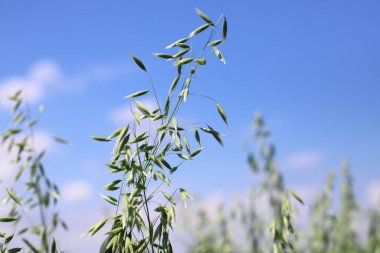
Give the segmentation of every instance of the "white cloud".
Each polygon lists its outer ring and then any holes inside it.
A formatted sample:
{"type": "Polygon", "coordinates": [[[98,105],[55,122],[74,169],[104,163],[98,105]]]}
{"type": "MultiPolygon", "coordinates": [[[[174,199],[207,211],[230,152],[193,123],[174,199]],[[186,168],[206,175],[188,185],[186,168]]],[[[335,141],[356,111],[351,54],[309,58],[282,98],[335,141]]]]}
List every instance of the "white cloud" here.
{"type": "Polygon", "coordinates": [[[285,162],[284,164],[285,168],[294,169],[309,169],[314,168],[322,162],[323,158],[322,154],[320,152],[314,151],[303,151],[299,152],[296,152],[285,157],[285,162]]]}
{"type": "Polygon", "coordinates": [[[32,64],[25,75],[19,75],[0,80],[0,109],[8,108],[12,105],[7,97],[13,94],[23,88],[23,98],[31,104],[40,102],[48,92],[48,90],[62,88],[71,91],[81,91],[90,83],[98,81],[106,82],[116,78],[127,74],[127,66],[120,64],[114,64],[109,66],[99,65],[90,67],[79,73],[73,76],[68,76],[63,74],[61,69],[57,62],[50,60],[40,60],[32,64]]]}
{"type": "Polygon", "coordinates": [[[368,184],[366,191],[366,197],[368,204],[372,207],[377,207],[380,203],[380,181],[373,181],[368,184]]]}
{"type": "Polygon", "coordinates": [[[55,85],[58,85],[62,79],[59,67],[54,61],[46,60],[42,60],[44,61],[39,61],[32,65],[26,75],[21,77],[20,76],[10,77],[4,80],[0,81],[0,107],[9,107],[11,104],[7,97],[13,94],[19,90],[23,88],[23,95],[24,99],[31,103],[35,103],[39,101],[45,95],[48,88],[55,85]]]}
{"type": "Polygon", "coordinates": [[[73,181],[68,183],[63,186],[61,191],[62,193],[62,200],[66,202],[73,203],[82,201],[86,200],[90,198],[93,192],[92,187],[87,181],[73,181]]]}

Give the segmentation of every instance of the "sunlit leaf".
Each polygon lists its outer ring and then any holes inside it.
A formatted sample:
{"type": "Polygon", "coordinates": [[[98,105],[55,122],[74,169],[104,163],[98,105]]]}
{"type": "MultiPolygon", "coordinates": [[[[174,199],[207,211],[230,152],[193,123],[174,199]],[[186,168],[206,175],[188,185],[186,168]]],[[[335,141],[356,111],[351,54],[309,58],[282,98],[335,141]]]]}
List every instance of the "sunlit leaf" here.
{"type": "Polygon", "coordinates": [[[210,25],[211,24],[205,24],[197,28],[189,34],[189,37],[192,37],[206,30],[210,25]]]}
{"type": "Polygon", "coordinates": [[[215,26],[213,22],[211,20],[205,13],[198,9],[196,9],[197,14],[207,23],[211,25],[211,26],[215,26]]]}
{"type": "Polygon", "coordinates": [[[227,118],[226,114],[224,110],[219,103],[216,104],[218,112],[221,117],[225,123],[227,125],[228,125],[227,118]]]}
{"type": "Polygon", "coordinates": [[[129,95],[123,98],[133,98],[141,96],[146,94],[150,91],[146,90],[141,90],[143,91],[139,91],[129,95]]]}

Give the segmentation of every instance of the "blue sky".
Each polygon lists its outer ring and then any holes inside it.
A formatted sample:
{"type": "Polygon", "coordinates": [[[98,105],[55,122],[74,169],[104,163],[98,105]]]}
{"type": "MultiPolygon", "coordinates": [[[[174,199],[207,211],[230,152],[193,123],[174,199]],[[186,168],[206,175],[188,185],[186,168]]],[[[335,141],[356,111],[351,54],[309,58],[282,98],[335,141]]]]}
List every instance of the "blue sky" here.
{"type": "MultiPolygon", "coordinates": [[[[128,103],[121,98],[137,90],[149,88],[149,81],[130,59],[129,53],[133,52],[141,59],[150,71],[162,95],[166,93],[174,74],[173,68],[152,56],[152,52],[162,52],[165,46],[187,34],[203,22],[195,13],[195,6],[216,20],[222,12],[228,17],[229,31],[227,42],[221,49],[227,61],[226,65],[220,64],[216,59],[210,60],[194,86],[197,93],[210,95],[222,104],[229,117],[229,128],[225,127],[219,118],[212,103],[194,97],[181,112],[182,120],[206,120],[226,135],[224,149],[211,141],[206,142],[206,150],[195,160],[185,165],[173,179],[190,191],[203,197],[215,195],[230,196],[236,192],[245,192],[254,180],[245,163],[246,155],[244,145],[251,136],[251,124],[254,112],[260,110],[264,116],[278,150],[278,159],[289,185],[311,196],[322,184],[329,169],[337,171],[341,161],[346,158],[350,160],[358,197],[367,205],[371,203],[372,192],[380,189],[379,153],[380,149],[380,62],[379,1],[371,1],[179,1],[38,1],[1,1],[0,6],[0,89],[2,97],[17,82],[38,87],[31,103],[36,106],[42,102],[47,108],[40,125],[42,134],[53,133],[69,140],[68,147],[55,146],[47,160],[51,175],[63,187],[73,185],[87,192],[86,201],[64,204],[68,210],[83,211],[90,207],[101,209],[97,194],[108,180],[101,163],[107,162],[112,146],[93,142],[88,137],[92,135],[107,135],[119,126],[118,113],[128,103]]],[[[5,127],[8,113],[6,106],[0,103],[1,128],[5,127]]]]}

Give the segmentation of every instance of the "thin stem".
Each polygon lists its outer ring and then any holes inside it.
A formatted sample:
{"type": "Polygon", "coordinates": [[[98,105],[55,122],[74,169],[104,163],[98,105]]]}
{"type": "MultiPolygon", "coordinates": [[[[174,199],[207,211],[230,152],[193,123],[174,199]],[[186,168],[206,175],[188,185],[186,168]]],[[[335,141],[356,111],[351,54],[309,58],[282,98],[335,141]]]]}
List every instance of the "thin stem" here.
{"type": "MultiPolygon", "coordinates": [[[[40,181],[41,178],[45,177],[39,173],[37,176],[39,179],[36,185],[36,191],[39,204],[39,209],[40,219],[45,232],[41,235],[46,236],[46,238],[41,238],[41,243],[43,248],[44,244],[43,241],[46,240],[47,244],[46,247],[49,243],[48,242],[48,230],[44,206],[41,186],[40,181]]],[[[32,147],[32,151],[34,158],[38,158],[36,151],[35,141],[34,130],[33,126],[28,126],[28,127],[30,131],[30,138],[32,147]]],[[[30,110],[29,105],[27,101],[25,101],[25,104],[27,116],[31,121],[33,119],[30,110]]],[[[40,162],[38,159],[38,163],[33,165],[35,165],[38,169],[40,162]]],[[[45,248],[46,251],[48,251],[48,248],[45,248]]],[[[40,171],[39,168],[37,171],[41,172],[40,171]]]]}

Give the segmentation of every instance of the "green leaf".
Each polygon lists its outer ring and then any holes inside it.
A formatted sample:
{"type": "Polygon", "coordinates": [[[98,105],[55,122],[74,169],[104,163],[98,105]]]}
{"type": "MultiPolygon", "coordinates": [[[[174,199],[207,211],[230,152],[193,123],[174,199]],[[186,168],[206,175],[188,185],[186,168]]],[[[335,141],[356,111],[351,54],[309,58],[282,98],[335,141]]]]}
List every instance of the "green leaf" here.
{"type": "Polygon", "coordinates": [[[121,181],[122,183],[122,180],[116,180],[114,181],[113,181],[108,184],[103,188],[106,190],[113,191],[118,189],[121,187],[117,186],[121,181]]]}
{"type": "Polygon", "coordinates": [[[107,232],[107,234],[116,235],[122,232],[123,231],[124,231],[123,227],[117,227],[117,228],[110,230],[112,231],[107,232]]]}
{"type": "Polygon", "coordinates": [[[22,206],[21,202],[14,192],[10,189],[7,189],[8,195],[20,206],[22,206]]]}
{"type": "Polygon", "coordinates": [[[179,74],[177,77],[176,75],[176,77],[173,81],[170,87],[169,92],[169,94],[170,96],[177,85],[180,78],[179,74]]]}
{"type": "Polygon", "coordinates": [[[169,49],[172,48],[176,46],[178,46],[178,44],[182,44],[188,41],[189,38],[182,38],[184,39],[180,39],[174,42],[165,48],[169,49]]]}
{"type": "Polygon", "coordinates": [[[184,102],[186,102],[188,97],[189,91],[189,89],[187,88],[185,88],[180,92],[179,97],[183,97],[184,102]]]}
{"type": "Polygon", "coordinates": [[[211,26],[215,26],[213,22],[211,20],[205,13],[198,9],[196,9],[197,14],[207,23],[211,25],[211,26]]]}
{"type": "Polygon", "coordinates": [[[215,54],[218,58],[219,60],[225,64],[226,64],[226,62],[222,54],[218,49],[219,48],[213,47],[213,50],[215,54]]]}
{"type": "Polygon", "coordinates": [[[210,25],[211,24],[205,24],[197,28],[189,34],[189,37],[192,37],[202,32],[207,29],[210,25]]]}
{"type": "Polygon", "coordinates": [[[202,148],[199,148],[190,154],[190,157],[193,157],[199,154],[204,148],[205,147],[200,147],[202,148]]]}
{"type": "Polygon", "coordinates": [[[22,239],[24,242],[29,248],[33,253],[39,253],[39,252],[35,246],[26,239],[24,238],[22,239]]]}
{"type": "Polygon", "coordinates": [[[135,55],[131,54],[131,55],[133,59],[137,66],[138,65],[143,71],[147,72],[147,71],[144,65],[141,61],[141,60],[138,59],[135,55]]]}
{"type": "Polygon", "coordinates": [[[54,137],[54,140],[59,143],[63,144],[67,144],[68,142],[68,141],[60,137],[54,137]]]}
{"type": "Polygon", "coordinates": [[[183,136],[183,142],[188,153],[190,153],[190,146],[188,141],[185,136],[184,138],[183,136]]]}
{"type": "Polygon", "coordinates": [[[14,238],[14,234],[12,234],[6,238],[5,239],[3,243],[2,244],[2,245],[6,245],[9,244],[10,241],[14,238]]]}
{"type": "Polygon", "coordinates": [[[9,253],[15,253],[23,251],[22,250],[22,248],[11,248],[13,249],[9,249],[8,252],[9,253]]]}
{"type": "Polygon", "coordinates": [[[106,138],[108,139],[112,139],[118,136],[119,136],[123,129],[124,128],[121,128],[119,129],[114,132],[108,137],[106,138]]]}
{"type": "Polygon", "coordinates": [[[227,125],[228,125],[226,113],[225,112],[219,103],[216,104],[218,112],[225,123],[227,125]]]}
{"type": "Polygon", "coordinates": [[[187,53],[190,49],[188,48],[183,50],[182,50],[176,54],[172,56],[174,57],[172,58],[177,58],[181,57],[187,53]]]}
{"type": "Polygon", "coordinates": [[[199,133],[197,129],[195,129],[194,132],[195,138],[198,144],[201,145],[200,137],[199,133]]]}
{"type": "Polygon", "coordinates": [[[226,17],[224,17],[223,26],[222,28],[223,40],[226,40],[227,36],[227,21],[226,17]]]}
{"type": "Polygon", "coordinates": [[[2,217],[4,218],[0,218],[0,222],[5,222],[3,223],[8,222],[12,222],[18,220],[17,218],[11,217],[2,217]]]}
{"type": "Polygon", "coordinates": [[[91,236],[95,235],[107,222],[109,220],[107,219],[104,220],[99,222],[92,227],[84,233],[86,234],[91,233],[91,236]]]}
{"type": "Polygon", "coordinates": [[[104,196],[106,195],[101,194],[102,198],[104,199],[111,204],[117,206],[117,199],[113,197],[109,196],[104,196]]]}
{"type": "Polygon", "coordinates": [[[180,189],[180,196],[182,199],[184,203],[185,208],[187,208],[187,204],[186,200],[189,199],[193,199],[193,197],[184,189],[180,188],[179,191],[180,189]]]}
{"type": "Polygon", "coordinates": [[[189,160],[191,159],[187,156],[183,154],[177,154],[179,157],[185,160],[189,160]]]}
{"type": "Polygon", "coordinates": [[[224,40],[215,40],[211,42],[207,45],[210,46],[216,46],[220,45],[223,41],[224,40]]]}
{"type": "Polygon", "coordinates": [[[210,134],[214,137],[215,141],[216,139],[218,143],[223,146],[223,142],[220,137],[221,135],[221,134],[213,129],[209,126],[208,128],[199,128],[203,131],[210,134]]]}
{"type": "Polygon", "coordinates": [[[137,107],[145,116],[150,117],[151,117],[151,113],[148,108],[144,106],[141,102],[137,101],[135,101],[135,103],[137,107]]]}
{"type": "Polygon", "coordinates": [[[149,243],[149,238],[147,238],[143,239],[143,240],[139,242],[138,247],[136,251],[136,253],[142,253],[147,247],[149,243]]]}
{"type": "Polygon", "coordinates": [[[92,139],[97,141],[108,142],[112,140],[107,138],[95,136],[90,136],[91,140],[92,139]]]}
{"type": "Polygon", "coordinates": [[[180,60],[175,63],[174,65],[184,65],[192,62],[193,60],[193,58],[184,58],[180,60]]]}
{"type": "Polygon", "coordinates": [[[54,238],[51,246],[51,253],[58,253],[56,245],[56,242],[54,238]]]}
{"type": "Polygon", "coordinates": [[[176,205],[175,201],[174,200],[171,196],[164,192],[162,192],[166,199],[174,205],[176,205]]]}
{"type": "Polygon", "coordinates": [[[137,143],[142,141],[148,138],[150,136],[146,136],[146,132],[143,132],[143,133],[139,135],[132,141],[130,142],[133,143],[137,143]]]}
{"type": "Polygon", "coordinates": [[[168,59],[172,59],[174,57],[172,56],[167,54],[161,53],[154,53],[154,55],[160,58],[168,59]]]}
{"type": "Polygon", "coordinates": [[[296,200],[303,205],[304,205],[304,201],[302,199],[298,194],[293,191],[291,191],[291,193],[296,200]]]}
{"type": "Polygon", "coordinates": [[[146,90],[141,90],[143,91],[139,91],[135,93],[129,95],[123,98],[133,98],[141,96],[146,94],[150,91],[146,90]]]}
{"type": "Polygon", "coordinates": [[[198,59],[194,60],[197,61],[195,62],[201,65],[205,65],[206,64],[206,60],[204,59],[198,59]]]}

